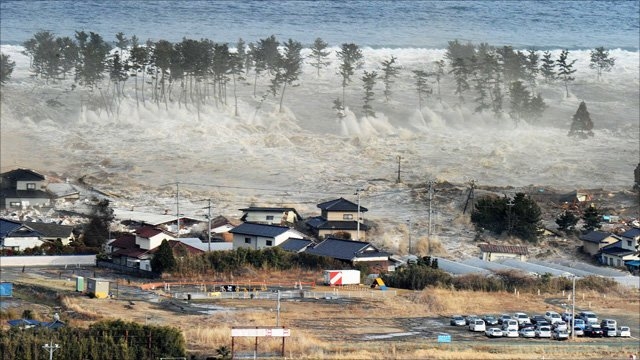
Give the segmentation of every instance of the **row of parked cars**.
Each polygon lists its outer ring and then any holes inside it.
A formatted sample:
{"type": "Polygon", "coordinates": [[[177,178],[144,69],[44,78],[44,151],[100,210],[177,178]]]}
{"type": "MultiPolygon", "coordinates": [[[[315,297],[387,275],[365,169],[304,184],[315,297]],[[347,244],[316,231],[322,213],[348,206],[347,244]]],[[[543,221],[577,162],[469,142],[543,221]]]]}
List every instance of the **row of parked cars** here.
{"type": "Polygon", "coordinates": [[[573,314],[566,312],[561,315],[554,311],[548,311],[543,315],[534,315],[530,317],[525,313],[519,312],[512,314],[503,314],[498,317],[491,315],[480,316],[474,315],[468,315],[464,317],[460,315],[454,315],[450,320],[450,326],[467,326],[470,331],[479,332],[484,332],[487,337],[511,337],[534,338],[550,338],[560,340],[568,339],[572,331],[578,336],[600,337],[604,336],[615,337],[631,337],[630,328],[625,326],[618,327],[616,321],[612,319],[604,319],[600,324],[596,314],[588,311],[582,312],[573,320],[573,314]],[[572,319],[574,323],[571,330],[572,319]]]}

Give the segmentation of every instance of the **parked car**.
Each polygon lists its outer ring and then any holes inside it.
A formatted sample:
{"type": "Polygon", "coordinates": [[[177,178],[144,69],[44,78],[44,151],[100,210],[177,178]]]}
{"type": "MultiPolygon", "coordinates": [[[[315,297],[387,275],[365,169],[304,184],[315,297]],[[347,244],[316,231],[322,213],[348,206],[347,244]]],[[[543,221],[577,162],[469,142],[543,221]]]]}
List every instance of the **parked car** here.
{"type": "Polygon", "coordinates": [[[602,327],[603,335],[603,336],[608,337],[616,337],[617,335],[617,329],[612,327],[602,327]]]}
{"type": "Polygon", "coordinates": [[[510,319],[512,320],[504,320],[502,324],[502,329],[503,331],[512,330],[518,331],[519,327],[518,325],[518,321],[514,319],[510,319]]]}
{"type": "Polygon", "coordinates": [[[471,331],[478,332],[482,332],[486,331],[486,327],[484,321],[481,319],[475,319],[471,324],[470,322],[469,329],[471,331]]]}
{"type": "Polygon", "coordinates": [[[613,319],[603,319],[600,324],[600,325],[602,328],[606,327],[613,328],[617,328],[617,321],[613,319]]]}
{"type": "Polygon", "coordinates": [[[491,326],[498,325],[498,319],[495,317],[491,315],[485,315],[483,318],[484,321],[487,326],[491,326]]]}
{"type": "Polygon", "coordinates": [[[562,321],[552,324],[554,325],[551,326],[555,329],[566,331],[568,330],[568,325],[566,322],[562,321]]]}
{"type": "Polygon", "coordinates": [[[543,315],[533,315],[530,319],[532,324],[536,325],[541,321],[546,321],[543,315]]]}
{"type": "Polygon", "coordinates": [[[576,327],[580,327],[583,331],[586,326],[585,320],[577,318],[575,319],[574,320],[574,326],[576,327]]]}
{"type": "Polygon", "coordinates": [[[503,331],[503,336],[506,337],[512,337],[516,338],[519,337],[519,333],[518,330],[514,329],[508,329],[510,330],[503,331]]]}
{"type": "Polygon", "coordinates": [[[549,326],[539,326],[535,331],[535,337],[540,338],[550,338],[551,336],[551,327],[549,326]]]}
{"type": "Polygon", "coordinates": [[[531,321],[529,317],[526,313],[518,312],[514,314],[513,318],[517,320],[518,324],[520,325],[524,323],[531,323],[531,321]]]}
{"type": "Polygon", "coordinates": [[[502,337],[503,335],[503,333],[501,329],[497,328],[488,328],[487,330],[486,328],[485,335],[488,337],[502,337]]]}
{"type": "Polygon", "coordinates": [[[584,329],[582,327],[576,326],[574,328],[575,336],[584,336],[584,329]]]}
{"type": "Polygon", "coordinates": [[[502,325],[505,320],[509,320],[512,319],[511,315],[507,314],[502,314],[498,319],[499,324],[502,325]]]}
{"type": "Polygon", "coordinates": [[[565,330],[554,329],[552,333],[552,339],[559,340],[567,340],[569,337],[569,333],[565,330]]]}
{"type": "Polygon", "coordinates": [[[536,327],[530,322],[522,322],[524,323],[519,323],[519,329],[525,328],[528,327],[536,327]]]}
{"type": "Polygon", "coordinates": [[[455,315],[451,317],[450,321],[450,325],[455,326],[465,326],[466,324],[465,318],[460,315],[455,315]]]}
{"type": "Polygon", "coordinates": [[[547,311],[544,316],[544,317],[549,323],[553,325],[554,323],[562,321],[560,314],[554,311],[547,311]]]}
{"type": "Polygon", "coordinates": [[[631,335],[630,328],[626,326],[622,326],[618,328],[617,332],[617,336],[622,337],[630,337],[631,335]]]}
{"type": "Polygon", "coordinates": [[[592,337],[602,337],[603,335],[603,331],[601,327],[597,324],[592,324],[585,327],[584,332],[585,336],[592,337]]]}
{"type": "Polygon", "coordinates": [[[586,324],[598,324],[598,320],[597,316],[594,312],[588,311],[584,311],[580,313],[579,317],[583,320],[584,320],[586,324]]]}
{"type": "Polygon", "coordinates": [[[535,331],[533,327],[527,327],[520,329],[519,333],[520,337],[527,338],[532,338],[536,336],[536,335],[535,331]]]}
{"type": "Polygon", "coordinates": [[[470,325],[472,322],[472,320],[474,320],[478,318],[478,316],[476,315],[467,315],[465,318],[466,325],[470,325]]]}
{"type": "Polygon", "coordinates": [[[573,315],[571,312],[563,312],[561,315],[562,320],[568,323],[570,322],[573,315]]]}

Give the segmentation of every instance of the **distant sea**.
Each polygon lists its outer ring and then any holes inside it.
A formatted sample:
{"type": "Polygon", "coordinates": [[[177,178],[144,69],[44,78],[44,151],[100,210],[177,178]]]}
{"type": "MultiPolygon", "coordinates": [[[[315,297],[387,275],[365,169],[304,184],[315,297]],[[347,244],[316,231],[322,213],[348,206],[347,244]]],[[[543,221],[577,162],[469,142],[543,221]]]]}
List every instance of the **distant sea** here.
{"type": "Polygon", "coordinates": [[[291,38],[309,46],[318,36],[333,46],[350,41],[364,47],[381,48],[444,48],[449,40],[457,39],[477,43],[486,42],[492,45],[511,45],[517,48],[558,49],[589,49],[599,46],[635,51],[640,48],[640,1],[391,1],[347,1],[343,0],[309,1],[108,1],[18,1],[0,0],[0,44],[21,44],[39,30],[50,30],[58,36],[73,36],[76,30],[94,31],[113,41],[115,33],[122,32],[129,37],[134,34],[143,41],[164,39],[175,42],[185,37],[195,39],[207,38],[214,41],[235,44],[239,38],[252,42],[273,34],[280,40],[291,38]]]}

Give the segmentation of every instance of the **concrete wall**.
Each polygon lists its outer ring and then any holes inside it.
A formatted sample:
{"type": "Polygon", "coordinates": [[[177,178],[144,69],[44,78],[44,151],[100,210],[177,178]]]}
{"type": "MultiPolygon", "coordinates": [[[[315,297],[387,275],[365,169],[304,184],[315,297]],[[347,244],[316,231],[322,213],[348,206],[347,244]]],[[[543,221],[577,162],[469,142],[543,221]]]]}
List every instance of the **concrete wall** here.
{"type": "Polygon", "coordinates": [[[4,256],[0,257],[0,267],[45,266],[63,266],[67,265],[72,266],[78,265],[91,266],[96,266],[96,255],[69,255],[65,256],[59,255],[61,256],[4,256]]]}

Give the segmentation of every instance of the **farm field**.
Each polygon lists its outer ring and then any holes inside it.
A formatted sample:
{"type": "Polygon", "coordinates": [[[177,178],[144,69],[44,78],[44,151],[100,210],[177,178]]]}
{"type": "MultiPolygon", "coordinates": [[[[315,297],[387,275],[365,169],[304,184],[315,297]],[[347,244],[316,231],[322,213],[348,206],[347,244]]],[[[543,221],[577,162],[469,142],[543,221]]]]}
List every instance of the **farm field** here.
{"type": "MultiPolygon", "coordinates": [[[[22,273],[18,269],[2,270],[15,284],[14,299],[2,299],[3,314],[18,316],[27,307],[42,318],[60,310],[62,320],[73,326],[85,326],[99,319],[120,319],[142,323],[176,326],[184,333],[190,353],[202,358],[213,355],[220,346],[231,347],[231,327],[274,327],[277,323],[291,330],[291,336],[285,339],[285,357],[290,358],[331,359],[410,359],[423,358],[456,359],[560,359],[572,357],[606,359],[625,359],[640,351],[637,338],[640,331],[640,296],[633,290],[607,295],[577,292],[576,308],[594,310],[599,316],[617,319],[619,324],[631,327],[632,339],[610,338],[595,339],[583,338],[563,342],[541,339],[489,339],[482,334],[449,325],[449,317],[454,314],[499,314],[521,311],[531,314],[542,314],[547,310],[563,311],[563,294],[523,294],[458,291],[434,288],[417,291],[391,289],[384,291],[363,287],[346,290],[317,286],[311,290],[320,296],[308,298],[281,299],[279,320],[276,301],[254,298],[189,300],[168,296],[163,289],[141,290],[136,280],[118,281],[118,297],[111,299],[93,299],[76,292],[68,270],[40,270],[22,273]],[[451,334],[452,343],[437,343],[439,333],[451,334]]],[[[282,347],[281,338],[261,338],[258,353],[277,354],[282,347]]],[[[238,355],[253,355],[254,338],[236,338],[234,346],[238,355]]],[[[108,273],[98,269],[99,275],[109,277],[108,273]]]]}

